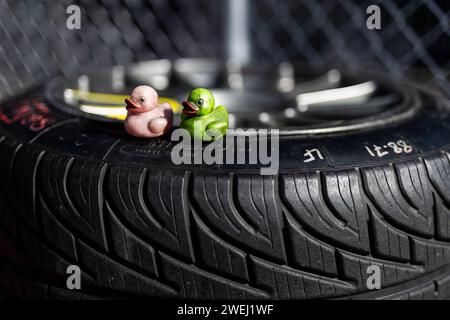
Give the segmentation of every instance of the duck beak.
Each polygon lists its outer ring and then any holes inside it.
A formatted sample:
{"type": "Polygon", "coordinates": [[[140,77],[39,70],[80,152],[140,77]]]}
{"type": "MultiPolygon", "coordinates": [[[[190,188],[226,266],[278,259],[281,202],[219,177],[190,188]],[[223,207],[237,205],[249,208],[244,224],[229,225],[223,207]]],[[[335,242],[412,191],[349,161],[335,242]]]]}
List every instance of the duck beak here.
{"type": "Polygon", "coordinates": [[[125,98],[126,108],[128,110],[135,110],[139,108],[140,107],[136,105],[132,100],[127,98],[126,100],[125,98]]]}
{"type": "Polygon", "coordinates": [[[183,110],[182,112],[187,115],[192,116],[196,115],[198,113],[199,109],[196,105],[191,102],[187,101],[184,101],[182,102],[183,110]]]}

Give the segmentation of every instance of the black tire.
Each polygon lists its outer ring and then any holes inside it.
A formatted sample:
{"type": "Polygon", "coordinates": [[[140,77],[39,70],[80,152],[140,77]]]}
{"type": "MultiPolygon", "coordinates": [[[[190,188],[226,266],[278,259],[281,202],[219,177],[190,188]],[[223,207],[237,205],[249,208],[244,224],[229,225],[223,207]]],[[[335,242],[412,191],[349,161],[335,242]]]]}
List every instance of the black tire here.
{"type": "Polygon", "coordinates": [[[280,173],[274,176],[260,176],[258,168],[175,166],[168,161],[172,144],[167,137],[151,140],[140,140],[127,137],[120,125],[89,120],[62,112],[42,95],[39,88],[0,107],[0,219],[0,297],[65,298],[127,298],[147,296],[221,299],[393,298],[397,299],[434,298],[442,299],[450,296],[450,128],[449,108],[440,96],[420,91],[415,98],[421,110],[398,122],[354,131],[313,136],[295,135],[281,138],[280,173]],[[412,152],[399,154],[392,152],[381,158],[373,157],[365,150],[365,146],[403,140],[413,147],[412,152]],[[67,290],[66,285],[68,265],[79,265],[82,272],[82,290],[67,290]],[[380,266],[382,290],[369,291],[366,285],[370,265],[380,266]],[[323,161],[304,164],[299,161],[305,149],[312,146],[320,148],[326,156],[323,161]],[[24,105],[37,117],[11,123],[24,105]],[[47,119],[41,127],[30,120],[47,119]]]}

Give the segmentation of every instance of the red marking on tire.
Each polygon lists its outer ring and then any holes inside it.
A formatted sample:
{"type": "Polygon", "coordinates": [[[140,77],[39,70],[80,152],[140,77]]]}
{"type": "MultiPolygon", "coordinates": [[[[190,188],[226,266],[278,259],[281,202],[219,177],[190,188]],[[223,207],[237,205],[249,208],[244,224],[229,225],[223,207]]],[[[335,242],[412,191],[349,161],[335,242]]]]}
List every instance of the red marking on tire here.
{"type": "Polygon", "coordinates": [[[50,111],[47,106],[43,103],[33,99],[31,105],[26,101],[22,102],[17,108],[11,108],[6,111],[0,110],[0,121],[8,125],[11,125],[15,123],[18,123],[23,126],[27,126],[30,130],[35,132],[40,131],[52,124],[56,121],[53,117],[49,116],[50,111]]]}

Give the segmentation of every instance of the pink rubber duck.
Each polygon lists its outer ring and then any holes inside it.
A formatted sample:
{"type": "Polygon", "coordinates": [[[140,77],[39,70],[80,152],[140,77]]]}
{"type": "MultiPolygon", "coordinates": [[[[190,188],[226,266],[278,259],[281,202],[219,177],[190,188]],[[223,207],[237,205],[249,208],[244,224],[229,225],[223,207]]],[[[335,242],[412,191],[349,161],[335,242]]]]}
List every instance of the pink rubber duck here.
{"type": "Polygon", "coordinates": [[[126,107],[128,112],[125,121],[125,130],[132,136],[146,138],[152,138],[160,136],[167,132],[172,127],[173,117],[173,112],[171,106],[167,103],[158,104],[158,94],[152,87],[143,85],[137,87],[133,90],[129,99],[125,99],[126,107]]]}

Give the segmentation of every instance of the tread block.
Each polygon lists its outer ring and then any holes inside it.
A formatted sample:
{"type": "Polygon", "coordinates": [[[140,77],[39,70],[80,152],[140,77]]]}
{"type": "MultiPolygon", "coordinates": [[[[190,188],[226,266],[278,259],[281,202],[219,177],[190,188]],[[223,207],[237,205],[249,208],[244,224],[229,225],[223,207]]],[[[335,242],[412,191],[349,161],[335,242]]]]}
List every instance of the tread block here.
{"type": "Polygon", "coordinates": [[[284,266],[280,266],[251,256],[252,264],[256,285],[266,288],[270,291],[272,299],[301,299],[324,298],[334,296],[344,295],[354,289],[353,286],[345,282],[314,275],[303,272],[284,266]]]}
{"type": "Polygon", "coordinates": [[[438,239],[446,241],[450,241],[450,208],[445,205],[441,200],[437,198],[435,202],[435,207],[436,221],[435,219],[436,227],[436,239],[438,239]]]}
{"type": "Polygon", "coordinates": [[[80,255],[82,264],[80,266],[81,270],[86,269],[86,272],[93,276],[96,285],[103,288],[113,289],[117,291],[138,294],[146,296],[168,297],[173,296],[177,293],[173,289],[153,279],[151,279],[124,266],[111,259],[105,255],[97,252],[82,242],[80,240],[80,255]]]}
{"type": "Polygon", "coordinates": [[[318,173],[302,173],[282,176],[282,196],[293,216],[302,226],[312,231],[316,237],[326,239],[338,245],[352,248],[364,253],[368,253],[369,245],[367,225],[368,216],[366,207],[362,199],[357,173],[353,171],[344,171],[340,172],[325,173],[323,184],[318,173]]]}
{"type": "Polygon", "coordinates": [[[435,290],[434,284],[427,284],[425,285],[420,285],[417,287],[404,290],[399,293],[396,293],[381,297],[382,299],[389,300],[434,300],[438,299],[438,294],[435,290]]]}
{"type": "Polygon", "coordinates": [[[447,300],[450,296],[450,274],[442,279],[440,279],[436,281],[437,287],[437,291],[440,299],[444,299],[447,298],[447,300]]]}
{"type": "Polygon", "coordinates": [[[0,175],[2,183],[0,189],[11,207],[10,209],[25,217],[26,221],[35,228],[37,228],[37,219],[34,208],[34,189],[33,185],[34,177],[34,166],[30,166],[29,161],[31,160],[33,164],[37,161],[34,159],[39,157],[39,153],[35,152],[34,153],[20,152],[24,148],[23,144],[6,138],[0,145],[0,175]]]}
{"type": "Polygon", "coordinates": [[[429,177],[438,194],[435,195],[436,213],[436,219],[435,223],[437,224],[436,235],[439,239],[450,241],[450,167],[450,155],[446,152],[445,154],[441,154],[424,159],[425,164],[428,171],[429,177]]]}
{"type": "Polygon", "coordinates": [[[243,251],[236,248],[218,237],[202,222],[198,216],[194,215],[194,222],[198,247],[196,251],[196,256],[198,263],[211,269],[220,274],[223,274],[229,277],[234,278],[238,281],[243,282],[248,282],[249,280],[246,262],[246,255],[243,251]]]}
{"type": "Polygon", "coordinates": [[[116,255],[123,259],[132,263],[139,268],[147,271],[157,278],[158,272],[156,264],[155,251],[152,247],[143,241],[123,226],[117,217],[109,210],[110,222],[110,232],[112,239],[110,248],[116,255]]]}
{"type": "MultiPolygon", "coordinates": [[[[41,243],[40,240],[24,234],[22,242],[26,251],[24,255],[26,258],[25,263],[28,264],[28,268],[32,269],[39,273],[44,274],[49,277],[56,279],[59,286],[65,286],[68,274],[66,273],[68,266],[74,264],[56,252],[41,243]]],[[[92,282],[89,276],[83,272],[81,272],[82,282],[86,284],[92,282]]]]}
{"type": "Polygon", "coordinates": [[[81,161],[47,154],[43,159],[39,179],[39,191],[49,210],[53,212],[55,216],[63,218],[70,227],[77,231],[80,235],[94,242],[103,249],[107,247],[103,223],[103,208],[104,204],[102,187],[106,166],[99,163],[85,163],[81,161]]]}
{"type": "MultiPolygon", "coordinates": [[[[68,274],[66,272],[68,266],[74,263],[67,260],[62,256],[45,245],[37,238],[25,229],[24,228],[20,241],[10,239],[5,233],[0,230],[0,256],[7,260],[12,264],[20,269],[24,268],[30,271],[29,272],[34,273],[47,277],[59,285],[65,287],[68,274]],[[20,248],[15,242],[21,242],[20,248]]],[[[83,284],[92,284],[92,278],[81,269],[81,280],[83,284]]]]}
{"type": "Polygon", "coordinates": [[[37,223],[38,219],[36,211],[36,199],[37,195],[35,183],[39,164],[45,153],[44,151],[40,151],[27,147],[23,146],[17,153],[14,159],[11,163],[11,172],[13,179],[10,190],[11,203],[16,207],[18,213],[22,215],[30,225],[37,229],[37,223]]]}
{"type": "Polygon", "coordinates": [[[72,233],[65,228],[52,214],[50,210],[47,207],[44,201],[41,198],[39,202],[40,207],[37,209],[41,212],[42,220],[43,235],[53,244],[75,261],[77,261],[77,257],[75,245],[75,238],[72,233]]]}
{"type": "Polygon", "coordinates": [[[412,260],[417,264],[423,265],[427,270],[432,270],[443,266],[450,263],[450,244],[438,243],[433,243],[430,241],[413,237],[411,237],[411,243],[413,254],[412,260]]]}
{"type": "Polygon", "coordinates": [[[292,258],[291,262],[294,266],[314,272],[331,276],[337,276],[337,270],[335,254],[335,248],[313,238],[304,231],[291,217],[287,216],[285,225],[287,236],[287,250],[288,256],[292,258]]]}
{"type": "Polygon", "coordinates": [[[7,204],[5,198],[4,199],[5,195],[2,191],[0,194],[0,226],[1,226],[5,229],[6,229],[16,237],[18,237],[18,229],[19,231],[16,215],[12,214],[12,212],[11,208],[7,204]]]}
{"type": "Polygon", "coordinates": [[[416,161],[406,164],[401,163],[397,165],[398,176],[394,167],[390,166],[380,166],[372,168],[362,169],[367,192],[384,217],[406,232],[412,232],[426,237],[430,237],[434,235],[433,211],[433,203],[431,189],[426,174],[425,168],[422,163],[416,161]]]}
{"type": "Polygon", "coordinates": [[[408,296],[409,300],[435,300],[437,299],[437,295],[435,291],[435,287],[433,283],[432,283],[415,290],[414,290],[408,293],[408,296]]]}
{"type": "Polygon", "coordinates": [[[0,257],[6,258],[10,261],[12,261],[16,263],[18,262],[19,264],[24,262],[24,254],[23,250],[19,247],[17,243],[17,239],[12,239],[3,229],[0,229],[0,257]]]}
{"type": "Polygon", "coordinates": [[[207,226],[223,239],[237,246],[249,248],[253,251],[277,261],[285,262],[286,260],[282,230],[282,216],[277,197],[277,191],[273,177],[264,177],[257,175],[244,175],[233,178],[227,175],[207,176],[198,174],[193,177],[193,198],[201,218],[207,226]]]}
{"type": "Polygon", "coordinates": [[[364,257],[345,252],[339,251],[340,258],[342,265],[341,269],[342,271],[342,276],[346,279],[356,282],[359,289],[367,289],[366,281],[371,274],[367,272],[370,265],[379,266],[381,273],[381,288],[383,288],[409,280],[416,278],[424,272],[421,268],[388,261],[375,259],[368,257],[364,257]]]}
{"type": "Polygon", "coordinates": [[[17,270],[13,269],[7,264],[4,261],[0,260],[0,279],[2,279],[0,284],[1,288],[7,292],[9,296],[13,298],[28,299],[48,299],[47,295],[48,287],[47,285],[28,278],[21,275],[17,273],[17,270]]]}
{"type": "Polygon", "coordinates": [[[146,240],[151,244],[156,243],[167,251],[173,252],[184,259],[190,261],[194,260],[190,236],[188,219],[189,207],[187,200],[187,189],[188,179],[185,173],[172,173],[157,171],[148,171],[144,169],[111,167],[108,177],[108,184],[109,192],[107,196],[115,215],[123,220],[132,231],[138,230],[141,239],[146,240]]]}
{"type": "Polygon", "coordinates": [[[440,154],[430,157],[424,159],[425,164],[429,174],[429,176],[433,184],[447,203],[450,204],[450,156],[449,152],[444,154],[440,154]]]}
{"type": "Polygon", "coordinates": [[[236,300],[247,299],[257,299],[268,298],[267,294],[261,290],[225,279],[203,271],[193,266],[181,262],[161,253],[161,268],[164,279],[175,286],[180,288],[178,294],[182,297],[204,299],[232,299],[236,300]]]}
{"type": "Polygon", "coordinates": [[[393,228],[378,215],[372,212],[371,211],[372,231],[374,236],[373,247],[377,256],[395,261],[406,262],[410,261],[410,248],[408,235],[393,228]]]}

